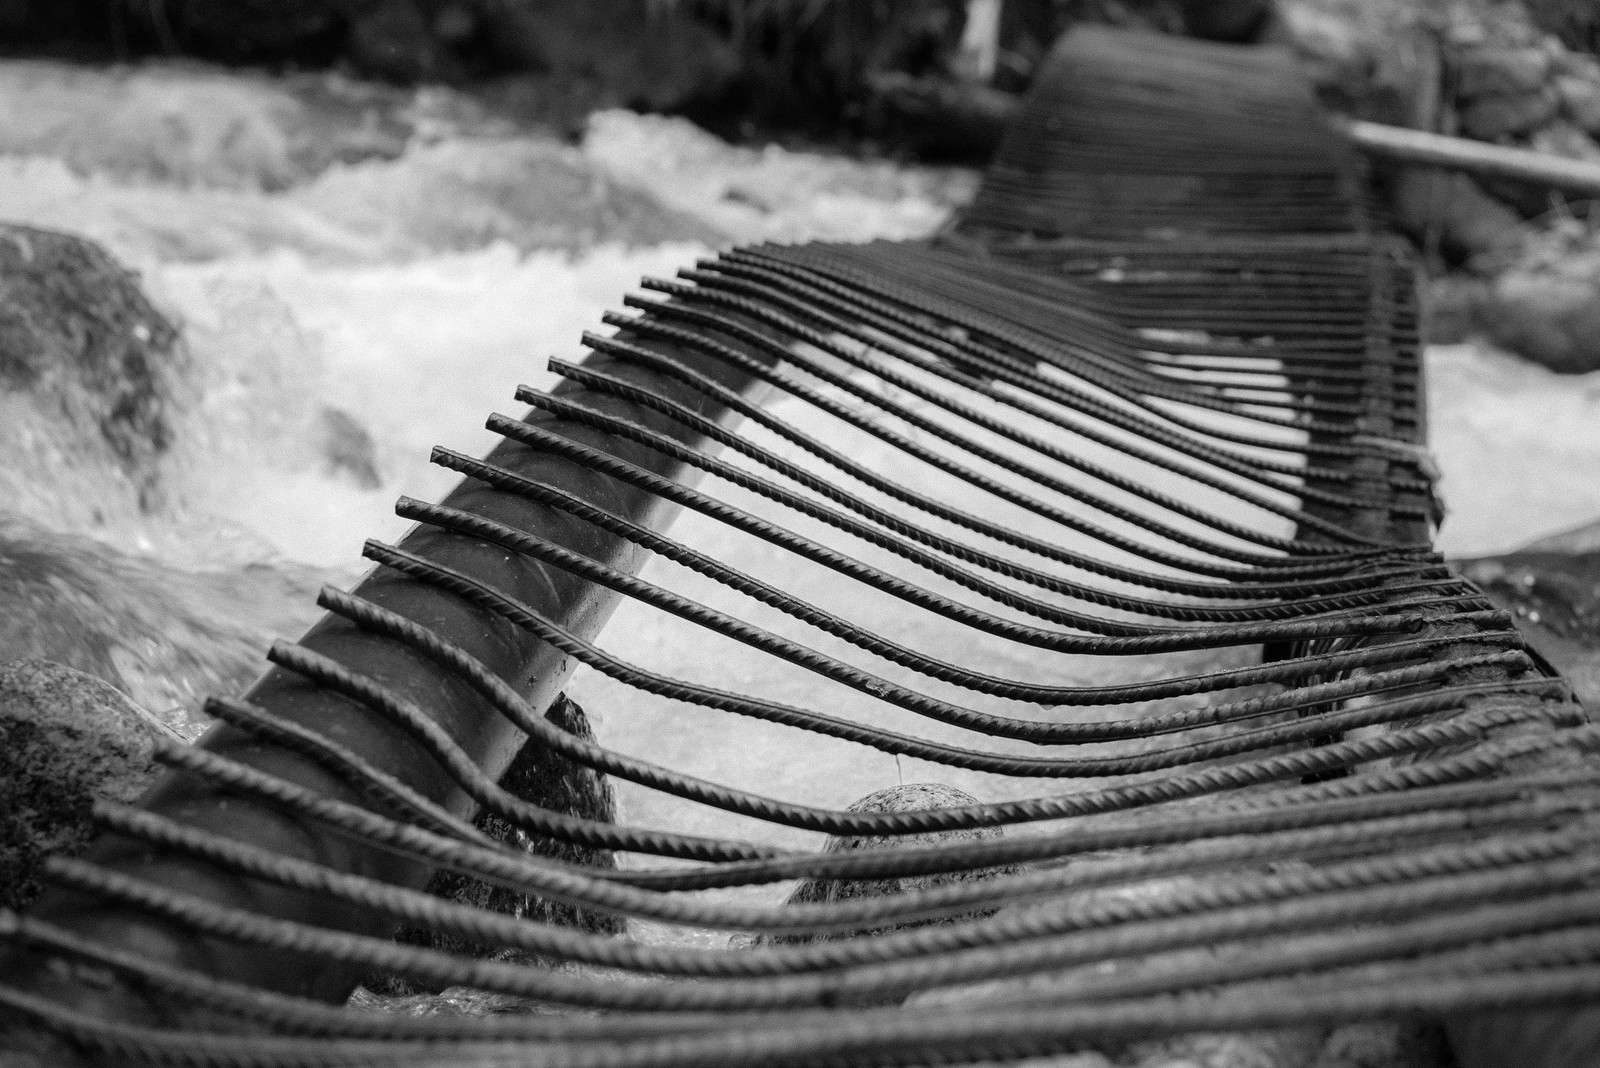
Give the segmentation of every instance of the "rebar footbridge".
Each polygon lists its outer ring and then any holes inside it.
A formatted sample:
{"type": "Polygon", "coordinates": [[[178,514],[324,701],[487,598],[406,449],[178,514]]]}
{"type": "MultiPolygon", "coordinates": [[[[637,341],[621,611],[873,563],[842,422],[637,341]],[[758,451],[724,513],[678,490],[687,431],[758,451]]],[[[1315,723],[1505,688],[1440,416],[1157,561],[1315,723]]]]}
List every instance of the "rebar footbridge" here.
{"type": "Polygon", "coordinates": [[[910,1065],[1013,1061],[1136,1037],[1415,1016],[1446,1018],[1461,1063],[1559,1063],[1555,1043],[1600,1050],[1587,1008],[1600,998],[1596,732],[1569,689],[1476,587],[1448,572],[1429,540],[1439,514],[1424,437],[1415,263],[1369,199],[1363,167],[1284,56],[1269,51],[1081,29],[1061,41],[967,212],[930,242],[741,247],[640,287],[550,392],[521,388],[526,418],[489,417],[503,443],[483,459],[434,451],[464,481],[440,504],[399,501],[415,528],[399,545],[367,544],[374,572],[352,592],[323,591],[324,622],[268,654],[274,669],[246,695],[210,703],[221,724],[194,747],[164,746],[172,773],[139,805],[99,804],[103,836],[86,855],[48,862],[49,891],[24,916],[6,916],[0,1002],[14,1037],[38,1033],[94,1062],[202,1065],[910,1065]],[[629,818],[610,823],[537,806],[497,784],[524,742],[622,784],[629,818]],[[342,1002],[373,973],[516,996],[539,1007],[482,1017],[378,1014],[342,1002]],[[425,892],[441,869],[663,934],[622,938],[479,909],[425,892]],[[544,715],[578,671],[628,714],[681,725],[681,735],[602,745],[544,715]],[[984,800],[894,812],[848,805],[847,768],[895,763],[984,800]],[[572,864],[486,837],[476,813],[619,864],[572,864]],[[486,955],[393,941],[401,927],[507,952],[486,955]],[[714,737],[756,770],[741,777],[694,751],[714,737]],[[773,887],[798,878],[847,888],[782,902],[773,887]],[[694,672],[675,670],[663,646],[704,650],[694,672]],[[866,839],[825,849],[820,834],[866,839]]]}

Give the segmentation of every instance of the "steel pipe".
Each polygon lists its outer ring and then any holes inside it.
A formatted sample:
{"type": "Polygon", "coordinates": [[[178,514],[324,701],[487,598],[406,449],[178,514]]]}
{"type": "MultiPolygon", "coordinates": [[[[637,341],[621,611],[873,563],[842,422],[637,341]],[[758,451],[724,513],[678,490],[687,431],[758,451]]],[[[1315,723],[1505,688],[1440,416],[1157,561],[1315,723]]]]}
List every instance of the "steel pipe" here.
{"type": "Polygon", "coordinates": [[[1411,165],[1451,169],[1491,178],[1511,179],[1589,197],[1600,197],[1600,165],[1558,157],[1534,151],[1354,119],[1336,119],[1335,123],[1350,139],[1353,144],[1367,154],[1411,165]]]}

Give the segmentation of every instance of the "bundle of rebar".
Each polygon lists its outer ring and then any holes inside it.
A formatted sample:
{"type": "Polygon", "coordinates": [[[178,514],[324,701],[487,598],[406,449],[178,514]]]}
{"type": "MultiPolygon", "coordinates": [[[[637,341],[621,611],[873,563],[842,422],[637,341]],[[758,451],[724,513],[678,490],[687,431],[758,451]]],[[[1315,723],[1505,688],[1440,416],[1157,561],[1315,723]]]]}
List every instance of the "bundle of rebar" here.
{"type": "Polygon", "coordinates": [[[483,460],[438,448],[433,459],[464,479],[442,504],[399,501],[415,528],[400,545],[367,544],[374,572],[353,591],[324,590],[325,622],[268,654],[275,669],[247,694],[208,705],[221,724],[195,746],[163,746],[172,774],[138,805],[98,804],[104,835],[85,855],[47,862],[48,892],[23,915],[5,915],[0,1001],[9,1039],[106,1062],[212,1065],[908,1065],[1011,1061],[1146,1036],[1420,1016],[1472,1021],[1491,1011],[1573,1009],[1600,996],[1596,733],[1569,689],[1480,591],[1448,570],[1428,540],[1440,513],[1424,441],[1415,264],[1368,202],[1359,161],[1282,56],[1254,49],[1082,29],[1063,39],[959,224],[929,242],[742,247],[642,287],[551,392],[520,388],[529,415],[489,417],[504,443],[483,460]],[[496,782],[523,744],[626,786],[624,817],[609,823],[532,805],[496,782]],[[387,1014],[341,1004],[365,976],[511,995],[519,1011],[484,1016],[387,1014]],[[632,936],[584,931],[446,900],[425,890],[439,870],[630,922],[632,936]],[[890,812],[849,803],[843,771],[863,762],[970,789],[975,802],[890,812]],[[661,733],[591,741],[544,716],[562,688],[581,680],[661,733]],[[562,861],[483,834],[483,812],[534,838],[618,856],[612,866],[562,861]],[[757,772],[695,757],[715,737],[757,772]],[[449,937],[466,950],[394,940],[401,927],[449,937]],[[794,879],[843,891],[774,897],[794,879]],[[662,648],[696,650],[692,672],[662,648]]]}

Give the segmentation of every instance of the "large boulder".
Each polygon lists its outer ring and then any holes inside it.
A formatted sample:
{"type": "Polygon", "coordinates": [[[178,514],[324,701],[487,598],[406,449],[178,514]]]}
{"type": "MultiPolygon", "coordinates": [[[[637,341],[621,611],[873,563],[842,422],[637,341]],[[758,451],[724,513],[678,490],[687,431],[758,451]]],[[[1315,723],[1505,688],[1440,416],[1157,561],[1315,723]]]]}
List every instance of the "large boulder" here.
{"type": "MultiPolygon", "coordinates": [[[[118,493],[141,510],[152,510],[159,502],[159,463],[173,441],[173,389],[182,355],[176,329],[145,297],[135,276],[94,243],[74,236],[35,228],[0,224],[0,448],[9,460],[0,469],[0,490],[15,500],[34,486],[59,486],[75,470],[112,471],[115,476],[98,480],[106,493],[118,493]]],[[[83,517],[92,522],[93,502],[81,502],[83,517]]],[[[123,502],[99,501],[103,509],[123,502]]]]}
{"type": "Polygon", "coordinates": [[[72,854],[82,849],[94,834],[89,812],[95,800],[133,801],[161,770],[153,755],[156,738],[177,736],[170,729],[105,681],[50,660],[24,659],[0,665],[0,907],[19,909],[41,889],[35,875],[38,863],[50,853],[72,854]]]}

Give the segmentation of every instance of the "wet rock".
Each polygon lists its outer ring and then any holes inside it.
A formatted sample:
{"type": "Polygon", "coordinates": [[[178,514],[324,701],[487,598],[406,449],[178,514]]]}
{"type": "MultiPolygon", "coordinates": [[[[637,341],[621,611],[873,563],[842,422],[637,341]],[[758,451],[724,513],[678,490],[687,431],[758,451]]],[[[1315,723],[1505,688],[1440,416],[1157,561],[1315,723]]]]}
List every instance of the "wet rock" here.
{"type": "MultiPolygon", "coordinates": [[[[383,994],[358,986],[346,1003],[349,1008],[406,1017],[442,1016],[449,1017],[482,1017],[500,1015],[557,1014],[563,1007],[553,1006],[513,995],[457,986],[434,993],[383,994]]],[[[10,1068],[1,1063],[0,1068],[10,1068]]]]}
{"type": "Polygon", "coordinates": [[[1558,114],[1561,106],[1560,99],[1552,89],[1542,88],[1533,92],[1486,96],[1475,99],[1460,112],[1461,129],[1468,137],[1488,141],[1529,133],[1548,122],[1558,114]]]}
{"type": "MultiPolygon", "coordinates": [[[[556,812],[609,822],[615,821],[616,801],[608,777],[572,762],[541,746],[525,745],[499,782],[502,787],[514,795],[556,812]]],[[[595,912],[517,892],[451,872],[440,872],[429,885],[429,892],[445,899],[525,919],[567,926],[590,932],[616,935],[626,932],[626,919],[607,913],[595,912]]],[[[474,824],[498,842],[511,844],[525,852],[592,867],[615,868],[615,856],[610,852],[532,836],[491,814],[480,814],[474,824]]],[[[403,943],[490,958],[531,962],[526,955],[495,947],[477,946],[459,938],[408,928],[397,937],[403,943]]],[[[417,999],[421,996],[442,993],[396,975],[377,975],[365,980],[364,987],[372,994],[387,998],[417,999]]],[[[593,730],[581,707],[562,694],[545,717],[562,730],[593,742],[593,730]]],[[[406,1003],[411,1014],[509,1011],[504,1007],[440,1008],[425,1000],[406,1003]]]]}
{"type": "Polygon", "coordinates": [[[1493,96],[1509,96],[1531,93],[1543,87],[1551,72],[1552,56],[1542,47],[1476,47],[1459,51],[1454,58],[1454,69],[1458,95],[1468,99],[1493,96]]]}
{"type": "Polygon", "coordinates": [[[1473,320],[1486,335],[1497,344],[1560,373],[1579,374],[1600,369],[1600,283],[1587,278],[1514,270],[1502,274],[1478,295],[1473,311],[1473,320]]]}
{"type": "MultiPolygon", "coordinates": [[[[910,891],[993,877],[1013,869],[985,869],[878,880],[804,880],[787,898],[790,904],[843,901],[862,898],[887,896],[910,891]]],[[[960,789],[936,783],[905,784],[876,792],[853,803],[848,811],[892,813],[977,804],[978,799],[960,789]]],[[[1004,836],[999,827],[893,836],[851,836],[830,838],[824,847],[826,852],[845,852],[863,848],[904,847],[994,839],[1004,836]]],[[[771,937],[770,942],[780,944],[799,944],[881,933],[897,928],[879,928],[814,936],[790,935],[771,937]]],[[[912,927],[951,922],[947,919],[915,922],[899,926],[912,927]]],[[[768,940],[756,939],[755,945],[768,940]]]]}
{"type": "Polygon", "coordinates": [[[39,861],[51,853],[75,854],[93,837],[89,806],[97,799],[134,800],[161,769],[152,756],[156,737],[177,735],[117,689],[98,678],[48,660],[23,659],[0,666],[0,906],[19,909],[41,889],[33,874],[39,861]]]}
{"type": "Polygon", "coordinates": [[[0,444],[8,458],[0,489],[9,481],[51,482],[62,464],[107,463],[122,473],[142,508],[154,508],[158,497],[158,463],[172,442],[171,394],[179,353],[176,330],[144,296],[135,277],[95,243],[74,236],[35,228],[0,224],[0,444]]]}
{"type": "Polygon", "coordinates": [[[299,634],[320,614],[314,603],[315,592],[326,576],[311,569],[279,563],[231,569],[185,570],[115,548],[92,538],[45,529],[0,513],[0,655],[10,659],[49,659],[106,681],[186,738],[199,735],[206,723],[197,710],[207,694],[240,691],[266,667],[261,654],[275,635],[299,634]]]}

